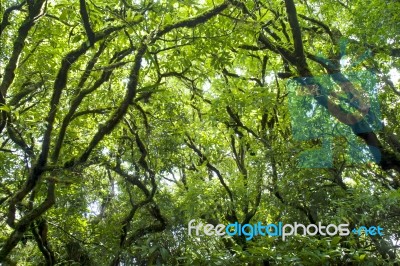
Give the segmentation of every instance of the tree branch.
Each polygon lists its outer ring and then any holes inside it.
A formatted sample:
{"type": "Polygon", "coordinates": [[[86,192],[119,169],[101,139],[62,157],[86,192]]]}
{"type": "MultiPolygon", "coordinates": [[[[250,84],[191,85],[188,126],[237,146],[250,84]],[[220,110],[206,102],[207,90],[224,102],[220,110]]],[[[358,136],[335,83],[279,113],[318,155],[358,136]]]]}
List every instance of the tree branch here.
{"type": "Polygon", "coordinates": [[[9,21],[9,17],[12,11],[16,10],[20,10],[26,3],[26,1],[25,0],[20,3],[10,7],[5,10],[3,14],[2,20],[0,24],[0,37],[2,33],[7,26],[10,25],[9,21]]]}
{"type": "Polygon", "coordinates": [[[118,108],[106,122],[99,126],[99,130],[96,132],[89,145],[79,158],[77,162],[73,161],[67,162],[65,166],[69,167],[78,163],[82,163],[86,161],[97,144],[103,139],[105,135],[109,134],[121,120],[127,112],[129,106],[133,101],[137,92],[137,88],[141,66],[141,61],[148,48],[148,45],[154,42],[161,37],[174,29],[185,27],[191,28],[206,22],[224,10],[229,6],[228,2],[224,2],[224,3],[198,16],[172,24],[164,26],[161,30],[154,32],[148,36],[146,36],[142,39],[140,47],[138,47],[134,61],[134,64],[129,76],[126,95],[118,108]]]}
{"type": "Polygon", "coordinates": [[[55,204],[55,184],[53,181],[49,181],[48,185],[47,196],[45,200],[37,207],[21,218],[14,228],[15,228],[11,235],[7,239],[4,243],[0,251],[0,262],[5,260],[7,256],[13,249],[21,239],[26,231],[28,230],[30,223],[39,217],[55,204]]]}
{"type": "Polygon", "coordinates": [[[80,8],[80,14],[83,22],[84,28],[86,32],[90,45],[91,46],[93,46],[95,42],[95,35],[90,25],[89,18],[86,6],[85,0],[79,0],[80,8]]]}
{"type": "Polygon", "coordinates": [[[293,0],[285,0],[285,2],[286,10],[291,28],[293,40],[294,42],[295,56],[297,60],[296,65],[300,68],[305,68],[307,67],[306,58],[305,58],[303,45],[301,29],[297,18],[297,13],[295,5],[293,0]]]}

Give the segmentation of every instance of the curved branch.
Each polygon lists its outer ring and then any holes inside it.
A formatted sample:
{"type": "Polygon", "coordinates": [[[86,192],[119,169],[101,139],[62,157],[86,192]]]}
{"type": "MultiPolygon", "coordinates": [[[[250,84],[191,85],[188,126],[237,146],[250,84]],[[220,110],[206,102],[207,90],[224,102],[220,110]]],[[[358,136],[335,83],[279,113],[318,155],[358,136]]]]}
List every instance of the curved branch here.
{"type": "Polygon", "coordinates": [[[41,10],[46,0],[41,0],[34,4],[35,8],[31,8],[33,13],[30,12],[18,30],[18,34],[16,40],[14,41],[12,53],[8,63],[6,66],[2,82],[0,85],[0,92],[5,99],[8,89],[12,83],[14,79],[15,75],[15,71],[17,64],[19,58],[25,45],[25,40],[27,37],[30,30],[33,26],[37,20],[37,17],[41,15],[41,10]]]}
{"type": "Polygon", "coordinates": [[[224,3],[198,16],[172,24],[166,25],[162,29],[152,33],[148,36],[146,36],[142,39],[141,44],[138,48],[134,60],[134,64],[129,76],[129,80],[127,86],[127,91],[123,100],[118,108],[104,124],[100,125],[98,130],[93,137],[89,145],[76,162],[73,160],[66,163],[66,167],[71,167],[77,163],[81,163],[86,162],[93,150],[104,137],[106,135],[112,132],[112,131],[127,113],[129,106],[133,101],[137,93],[137,89],[141,67],[141,62],[144,55],[148,49],[148,45],[153,43],[161,37],[171,31],[178,28],[185,27],[191,28],[206,22],[223,11],[229,6],[229,2],[224,2],[224,3]]]}
{"type": "Polygon", "coordinates": [[[0,251],[0,262],[4,261],[8,255],[22,238],[25,232],[28,230],[30,223],[39,217],[55,204],[55,184],[53,181],[49,181],[46,199],[39,206],[35,208],[23,217],[20,220],[15,226],[15,228],[11,235],[7,239],[2,247],[0,251]]]}
{"type": "Polygon", "coordinates": [[[0,37],[2,33],[7,26],[10,25],[9,21],[9,17],[12,11],[13,12],[15,10],[20,10],[26,3],[26,1],[24,0],[19,4],[12,6],[8,8],[4,11],[2,20],[0,24],[0,37]]]}
{"type": "Polygon", "coordinates": [[[198,25],[206,22],[210,19],[214,17],[229,7],[229,2],[227,1],[206,12],[196,17],[183,20],[174,24],[170,24],[165,26],[159,31],[156,34],[156,35],[154,39],[155,40],[169,32],[175,29],[183,27],[192,28],[198,25]]]}
{"type": "Polygon", "coordinates": [[[301,14],[299,14],[299,17],[303,18],[303,19],[311,22],[321,27],[321,28],[325,30],[325,31],[329,36],[331,39],[333,43],[334,41],[334,37],[332,32],[328,26],[322,22],[313,18],[311,18],[301,14]]]}
{"type": "Polygon", "coordinates": [[[79,0],[80,8],[80,13],[84,26],[88,39],[91,47],[92,46],[93,46],[95,42],[95,35],[91,27],[89,20],[88,12],[87,12],[85,0],[79,0]]]}
{"type": "Polygon", "coordinates": [[[225,182],[222,176],[222,175],[218,169],[208,161],[207,157],[197,148],[192,139],[187,135],[188,140],[186,141],[185,141],[189,148],[190,148],[199,156],[200,160],[201,163],[206,162],[206,164],[207,168],[216,174],[222,186],[223,186],[227,193],[231,202],[233,203],[234,202],[233,193],[225,182]]]}
{"type": "MultiPolygon", "coordinates": [[[[86,89],[81,91],[72,101],[71,105],[66,115],[63,120],[56,142],[52,156],[52,161],[55,162],[57,161],[60,153],[65,136],[67,128],[71,121],[72,121],[76,111],[85,97],[89,94],[98,89],[104,82],[108,81],[112,73],[112,70],[104,70],[99,78],[95,82],[92,86],[86,89]]],[[[96,57],[97,53],[88,64],[84,73],[78,85],[78,88],[82,87],[90,72],[93,68],[95,64],[97,56],[96,57]]],[[[134,50],[134,48],[129,48],[122,51],[116,52],[112,58],[111,57],[110,63],[117,61],[122,60],[126,55],[134,50]]],[[[102,50],[98,50],[98,56],[100,54],[102,50]]]]}
{"type": "Polygon", "coordinates": [[[295,55],[297,59],[297,66],[301,68],[306,67],[307,67],[306,60],[304,53],[303,43],[302,38],[302,34],[300,26],[297,17],[297,13],[295,5],[293,0],[285,0],[286,10],[291,28],[294,44],[295,51],[295,55]]]}

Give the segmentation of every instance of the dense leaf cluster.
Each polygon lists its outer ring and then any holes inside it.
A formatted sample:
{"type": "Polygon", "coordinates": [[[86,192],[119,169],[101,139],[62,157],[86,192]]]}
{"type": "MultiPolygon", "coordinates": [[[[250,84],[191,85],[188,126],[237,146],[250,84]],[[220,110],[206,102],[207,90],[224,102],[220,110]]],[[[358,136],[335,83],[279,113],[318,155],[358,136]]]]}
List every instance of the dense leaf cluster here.
{"type": "Polygon", "coordinates": [[[27,0],[20,1],[4,0],[0,7],[0,262],[5,265],[336,265],[354,264],[380,265],[399,262],[400,170],[399,83],[400,59],[400,3],[394,0],[348,1],[333,0],[273,1],[245,0],[205,1],[89,0],[70,1],[27,0]],[[286,242],[279,238],[258,236],[249,241],[243,237],[189,236],[186,227],[191,219],[209,224],[262,223],[347,224],[351,227],[378,225],[384,229],[385,236],[291,236],[286,242]]]}

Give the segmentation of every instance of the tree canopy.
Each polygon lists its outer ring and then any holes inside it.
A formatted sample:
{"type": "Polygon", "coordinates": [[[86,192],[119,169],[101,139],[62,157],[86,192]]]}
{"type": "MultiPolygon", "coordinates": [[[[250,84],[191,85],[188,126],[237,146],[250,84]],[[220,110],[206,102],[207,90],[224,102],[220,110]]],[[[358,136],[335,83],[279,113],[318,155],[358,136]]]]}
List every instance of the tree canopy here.
{"type": "Polygon", "coordinates": [[[301,0],[269,1],[249,0],[203,1],[99,0],[59,1],[37,0],[3,0],[1,4],[0,31],[0,262],[6,265],[342,265],[386,265],[400,262],[400,128],[399,124],[400,82],[400,2],[395,0],[301,0]],[[295,235],[287,238],[256,236],[248,242],[244,236],[190,235],[187,224],[193,219],[204,224],[256,223],[349,224],[349,228],[378,225],[384,229],[384,235],[314,236],[295,235]]]}

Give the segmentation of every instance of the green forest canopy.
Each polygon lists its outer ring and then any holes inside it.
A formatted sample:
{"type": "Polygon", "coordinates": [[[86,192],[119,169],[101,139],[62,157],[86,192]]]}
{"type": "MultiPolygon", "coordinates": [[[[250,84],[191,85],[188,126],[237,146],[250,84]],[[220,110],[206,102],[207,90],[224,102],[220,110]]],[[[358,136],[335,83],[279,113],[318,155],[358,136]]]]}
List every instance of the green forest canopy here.
{"type": "Polygon", "coordinates": [[[399,262],[400,172],[399,82],[400,60],[400,2],[395,0],[351,0],[219,1],[81,0],[77,1],[3,0],[1,4],[0,45],[0,174],[0,261],[5,265],[309,265],[364,263],[373,265],[399,262]],[[384,228],[385,236],[292,236],[285,242],[277,237],[255,237],[248,242],[242,237],[188,236],[187,225],[191,219],[209,224],[262,223],[347,224],[351,227],[378,225],[384,228]]]}

